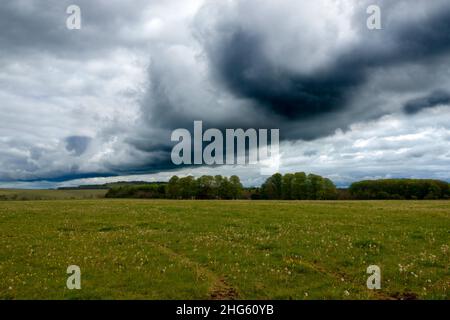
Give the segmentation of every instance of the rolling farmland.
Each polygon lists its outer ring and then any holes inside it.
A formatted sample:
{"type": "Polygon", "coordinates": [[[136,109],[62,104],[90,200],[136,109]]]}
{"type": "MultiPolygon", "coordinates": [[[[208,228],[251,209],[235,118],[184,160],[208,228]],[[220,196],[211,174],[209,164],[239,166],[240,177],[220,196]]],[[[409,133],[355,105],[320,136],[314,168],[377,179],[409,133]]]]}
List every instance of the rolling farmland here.
{"type": "Polygon", "coordinates": [[[0,299],[289,299],[449,299],[449,274],[450,205],[449,201],[198,201],[94,199],[82,200],[0,201],[0,299]],[[369,290],[366,286],[367,275],[366,268],[370,265],[379,265],[382,275],[382,290],[369,290]],[[78,265],[81,269],[82,290],[68,290],[66,286],[68,265],[78,265]]]}

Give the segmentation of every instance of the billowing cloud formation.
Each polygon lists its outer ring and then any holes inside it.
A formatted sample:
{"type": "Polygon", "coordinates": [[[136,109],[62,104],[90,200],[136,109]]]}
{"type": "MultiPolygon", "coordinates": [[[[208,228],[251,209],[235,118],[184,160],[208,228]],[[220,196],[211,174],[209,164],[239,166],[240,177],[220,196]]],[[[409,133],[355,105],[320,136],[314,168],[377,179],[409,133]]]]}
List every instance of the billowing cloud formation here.
{"type": "Polygon", "coordinates": [[[386,12],[384,32],[367,32],[363,23],[353,29],[343,20],[352,21],[356,15],[363,15],[365,6],[354,7],[341,5],[340,9],[325,11],[331,1],[315,1],[311,3],[300,2],[296,5],[286,1],[274,5],[273,1],[248,1],[220,6],[211,30],[202,31],[201,35],[209,58],[212,62],[213,69],[229,90],[238,96],[253,100],[258,105],[273,113],[289,119],[311,117],[346,108],[351,100],[353,92],[358,90],[369,80],[370,70],[378,68],[388,68],[393,65],[411,63],[422,64],[441,54],[448,54],[450,47],[450,6],[444,7],[430,16],[412,21],[397,20],[391,16],[391,10],[395,13],[396,7],[381,12],[386,12]]]}
{"type": "Polygon", "coordinates": [[[442,81],[448,84],[448,65],[450,45],[449,36],[450,6],[444,1],[429,3],[419,2],[411,9],[405,1],[379,1],[383,16],[383,30],[371,31],[366,28],[366,7],[373,2],[359,2],[357,6],[346,1],[318,1],[260,1],[206,2],[193,19],[194,45],[177,47],[170,46],[154,55],[154,63],[149,72],[152,84],[142,105],[144,112],[152,115],[150,123],[170,130],[180,127],[190,127],[194,119],[204,119],[212,126],[220,128],[231,127],[280,128],[284,139],[313,139],[333,133],[338,128],[344,129],[356,121],[369,120],[400,110],[404,101],[435,87],[442,81]],[[430,71],[436,72],[431,80],[430,71]]]}
{"type": "MultiPolygon", "coordinates": [[[[315,163],[329,166],[328,171],[317,167],[329,175],[335,171],[347,175],[341,181],[359,177],[358,164],[366,176],[388,174],[393,166],[385,167],[382,160],[375,164],[366,157],[354,164],[348,160],[337,163],[324,161],[327,150],[316,147],[304,150],[304,146],[326,142],[333,150],[333,157],[346,154],[356,157],[346,149],[353,139],[365,139],[364,124],[384,119],[399,119],[408,132],[401,133],[417,140],[418,123],[437,132],[433,139],[436,146],[447,141],[447,129],[433,123],[429,114],[438,110],[445,119],[450,101],[446,90],[450,85],[450,5],[447,0],[424,1],[388,0],[354,2],[334,0],[301,1],[285,0],[208,1],[196,0],[143,1],[77,1],[82,11],[82,29],[74,31],[65,28],[66,10],[71,1],[47,0],[43,1],[22,0],[2,4],[0,12],[0,181],[34,180],[63,180],[87,177],[136,174],[166,171],[174,168],[170,161],[170,131],[182,127],[191,129],[194,120],[203,120],[205,127],[226,128],[279,128],[288,154],[305,154],[315,163]],[[381,7],[382,30],[369,30],[366,26],[368,4],[377,4],[381,7]],[[353,132],[344,145],[340,136],[353,132]],[[355,131],[355,124],[363,128],[355,131]]],[[[434,167],[444,155],[433,149],[433,158],[412,146],[409,155],[426,167],[434,167]]],[[[416,169],[415,164],[396,175],[406,176],[419,171],[428,175],[431,171],[416,169]]],[[[371,145],[385,136],[381,125],[372,134],[371,145]]],[[[405,163],[404,157],[377,153],[392,162],[405,163]]],[[[298,166],[308,166],[300,157],[289,156],[298,166]]],[[[374,155],[368,144],[358,152],[374,155]]]]}

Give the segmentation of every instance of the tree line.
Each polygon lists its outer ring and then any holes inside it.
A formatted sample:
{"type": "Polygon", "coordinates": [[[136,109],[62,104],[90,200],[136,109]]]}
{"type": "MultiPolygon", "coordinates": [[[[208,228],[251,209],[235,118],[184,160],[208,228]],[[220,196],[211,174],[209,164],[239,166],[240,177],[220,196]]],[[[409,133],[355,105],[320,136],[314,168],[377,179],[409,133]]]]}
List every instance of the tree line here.
{"type": "Polygon", "coordinates": [[[219,175],[213,176],[205,175],[196,179],[191,176],[180,178],[174,175],[169,181],[167,187],[167,197],[171,199],[238,199],[242,197],[243,187],[238,176],[234,175],[229,178],[219,175]]]}
{"type": "Polygon", "coordinates": [[[430,200],[437,199],[450,199],[450,184],[444,181],[427,179],[384,179],[382,180],[367,180],[353,183],[349,189],[351,196],[355,199],[377,200],[392,199],[430,200]]]}
{"type": "Polygon", "coordinates": [[[298,172],[293,174],[289,173],[284,175],[277,173],[268,178],[261,187],[261,199],[276,200],[274,199],[293,200],[328,200],[337,199],[338,193],[335,185],[330,179],[322,177],[318,175],[312,174],[307,175],[303,172],[298,172]]]}
{"type": "Polygon", "coordinates": [[[120,185],[111,187],[105,197],[112,198],[130,198],[183,199],[251,199],[255,200],[262,199],[273,200],[277,199],[294,200],[320,200],[337,199],[338,195],[336,187],[331,180],[312,174],[307,175],[303,172],[282,175],[278,173],[273,175],[266,180],[261,187],[244,188],[238,176],[234,175],[228,178],[220,175],[212,176],[206,175],[196,178],[189,176],[180,178],[176,176],[171,177],[168,183],[128,184],[120,185]]]}
{"type": "Polygon", "coordinates": [[[122,185],[110,188],[106,195],[109,198],[135,198],[176,199],[242,199],[244,189],[238,176],[234,175],[229,178],[219,175],[213,176],[205,175],[198,178],[190,176],[180,178],[177,176],[172,176],[168,183],[154,183],[138,185],[122,185]]]}
{"type": "Polygon", "coordinates": [[[196,178],[191,176],[183,177],[174,176],[167,182],[143,183],[120,183],[116,185],[111,185],[106,195],[109,198],[144,198],[167,199],[222,199],[226,200],[237,199],[268,200],[375,200],[402,199],[418,200],[429,199],[450,199],[450,184],[444,181],[425,179],[391,179],[360,181],[354,183],[347,189],[338,189],[330,179],[313,174],[307,174],[303,172],[275,174],[270,177],[259,187],[244,188],[238,176],[234,175],[228,178],[220,175],[213,176],[207,175],[196,178]]]}

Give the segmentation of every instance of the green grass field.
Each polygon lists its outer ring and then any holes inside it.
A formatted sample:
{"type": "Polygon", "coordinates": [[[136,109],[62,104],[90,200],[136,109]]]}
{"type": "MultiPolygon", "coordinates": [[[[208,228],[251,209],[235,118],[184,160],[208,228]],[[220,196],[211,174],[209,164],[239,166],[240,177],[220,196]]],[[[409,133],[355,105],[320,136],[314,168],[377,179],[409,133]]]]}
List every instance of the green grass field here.
{"type": "Polygon", "coordinates": [[[390,299],[394,298],[449,299],[449,280],[450,201],[358,201],[312,202],[282,201],[222,201],[114,200],[98,199],[93,200],[15,201],[0,201],[0,299],[289,299],[390,299]],[[382,289],[373,291],[366,288],[366,268],[372,264],[380,266],[382,274],[382,289]],[[82,290],[70,290],[66,288],[66,268],[73,264],[81,267],[82,290]]]}

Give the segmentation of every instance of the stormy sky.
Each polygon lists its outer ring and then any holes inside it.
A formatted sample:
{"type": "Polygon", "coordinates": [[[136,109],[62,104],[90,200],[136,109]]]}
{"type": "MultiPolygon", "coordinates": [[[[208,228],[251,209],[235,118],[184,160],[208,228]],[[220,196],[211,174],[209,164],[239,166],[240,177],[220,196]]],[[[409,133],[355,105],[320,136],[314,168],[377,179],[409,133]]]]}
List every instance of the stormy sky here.
{"type": "Polygon", "coordinates": [[[202,120],[205,128],[253,128],[280,129],[281,172],[305,171],[325,175],[342,187],[356,180],[395,177],[434,178],[450,181],[450,2],[446,0],[363,0],[359,1],[331,0],[210,0],[95,0],[6,0],[0,7],[0,187],[50,187],[123,180],[164,180],[174,174],[239,174],[246,185],[255,185],[264,180],[257,166],[175,167],[169,158],[174,143],[170,141],[171,132],[178,128],[192,129],[194,120],[202,120]],[[68,30],[66,8],[73,3],[81,8],[81,30],[68,30]],[[369,30],[366,23],[368,6],[376,4],[381,8],[381,30],[369,30]]]}

